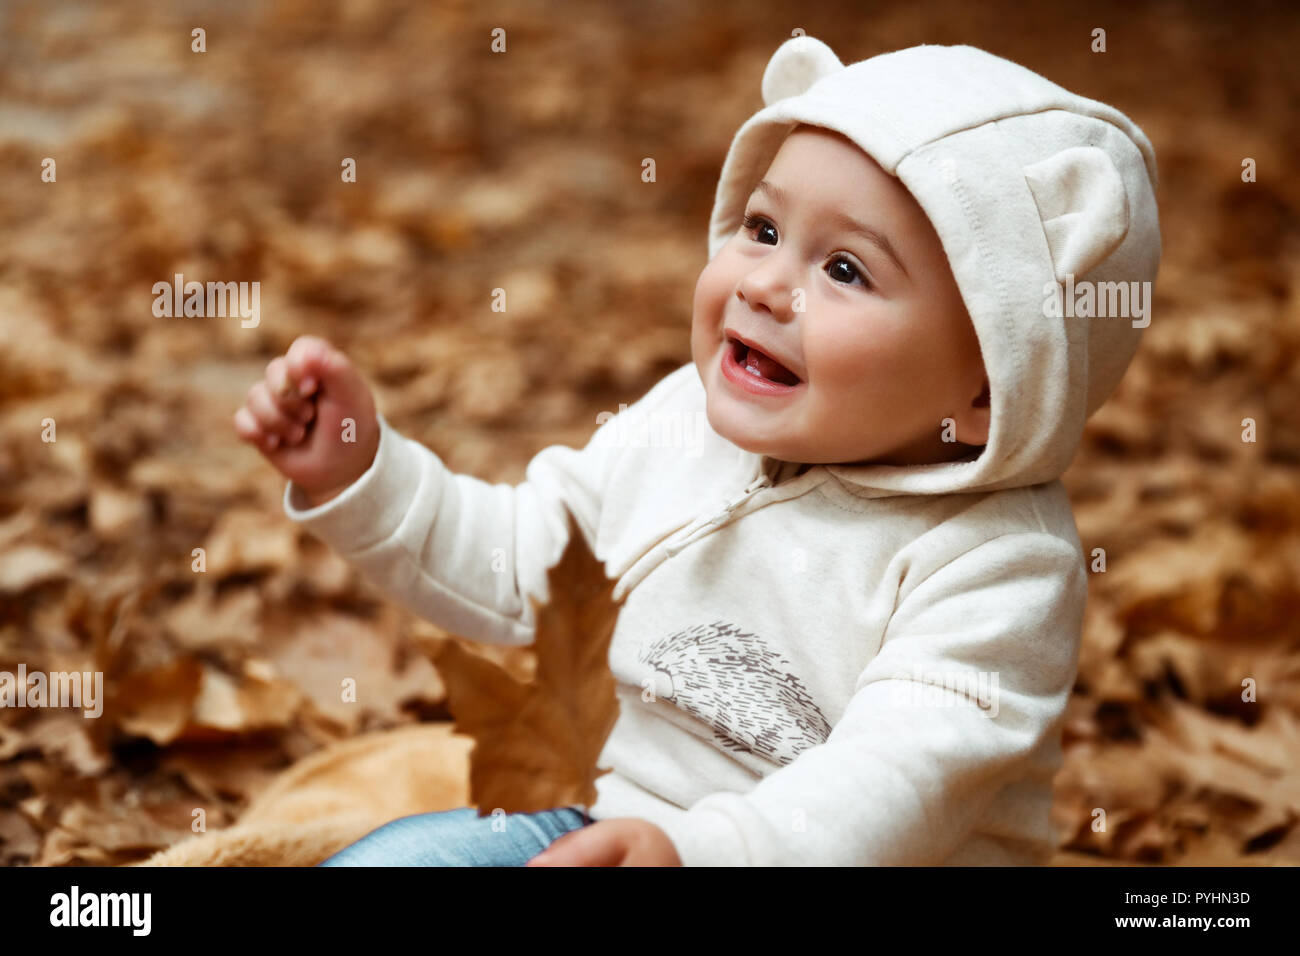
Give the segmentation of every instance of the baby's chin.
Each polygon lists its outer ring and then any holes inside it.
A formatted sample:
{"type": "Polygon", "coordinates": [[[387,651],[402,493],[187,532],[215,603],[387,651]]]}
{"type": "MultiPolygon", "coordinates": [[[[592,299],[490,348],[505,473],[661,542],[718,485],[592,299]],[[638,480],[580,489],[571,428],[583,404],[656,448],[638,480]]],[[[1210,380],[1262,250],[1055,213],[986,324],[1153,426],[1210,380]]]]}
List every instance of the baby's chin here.
{"type": "Polygon", "coordinates": [[[710,393],[706,400],[706,415],[711,429],[721,437],[747,452],[787,460],[797,460],[788,456],[797,454],[797,450],[788,439],[770,429],[766,429],[748,420],[755,412],[749,408],[735,406],[735,399],[729,396],[718,398],[710,393]]]}

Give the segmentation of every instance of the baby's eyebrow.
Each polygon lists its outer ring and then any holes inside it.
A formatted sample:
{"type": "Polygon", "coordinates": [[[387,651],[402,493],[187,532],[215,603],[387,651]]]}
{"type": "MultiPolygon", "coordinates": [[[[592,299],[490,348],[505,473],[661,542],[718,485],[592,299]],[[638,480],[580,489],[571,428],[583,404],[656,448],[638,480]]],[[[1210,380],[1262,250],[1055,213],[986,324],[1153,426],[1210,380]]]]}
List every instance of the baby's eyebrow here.
{"type": "MultiPolygon", "coordinates": [[[[829,221],[843,230],[859,236],[874,246],[884,255],[906,276],[910,277],[900,258],[894,250],[887,237],[844,214],[837,211],[825,216],[829,221]]],[[[788,195],[785,190],[764,179],[757,183],[754,191],[764,193],[778,203],[788,202],[788,195]]]]}

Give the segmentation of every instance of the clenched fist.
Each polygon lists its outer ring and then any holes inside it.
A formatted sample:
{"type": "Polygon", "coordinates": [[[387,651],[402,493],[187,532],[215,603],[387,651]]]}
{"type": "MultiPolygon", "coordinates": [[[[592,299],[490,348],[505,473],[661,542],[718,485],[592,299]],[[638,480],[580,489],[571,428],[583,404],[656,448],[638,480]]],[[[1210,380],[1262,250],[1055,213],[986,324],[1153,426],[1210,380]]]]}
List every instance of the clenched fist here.
{"type": "Polygon", "coordinates": [[[234,427],[240,438],[256,447],[278,471],[300,487],[311,506],[323,505],[367,472],[377,453],[379,438],[378,420],[370,386],[349,359],[320,337],[299,336],[284,355],[268,363],[264,378],[249,389],[245,404],[234,414],[234,427]]]}

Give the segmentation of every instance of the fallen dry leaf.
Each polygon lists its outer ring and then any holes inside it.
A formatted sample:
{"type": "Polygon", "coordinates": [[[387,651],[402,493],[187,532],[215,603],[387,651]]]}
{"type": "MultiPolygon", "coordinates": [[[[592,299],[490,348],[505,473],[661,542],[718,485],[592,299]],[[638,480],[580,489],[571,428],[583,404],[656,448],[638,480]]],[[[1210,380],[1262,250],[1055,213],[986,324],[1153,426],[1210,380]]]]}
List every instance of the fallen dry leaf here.
{"type": "Polygon", "coordinates": [[[24,544],[9,549],[0,554],[0,594],[16,595],[36,585],[65,578],[71,573],[73,563],[69,556],[49,547],[32,544],[24,544]]]}
{"type": "Polygon", "coordinates": [[[457,732],[472,736],[477,741],[470,760],[470,795],[481,816],[498,809],[511,813],[529,813],[574,804],[590,807],[596,800],[595,779],[607,771],[597,771],[595,763],[618,714],[614,679],[608,665],[608,649],[619,607],[611,598],[614,586],[569,517],[569,541],[558,563],[548,571],[549,602],[544,606],[532,601],[538,619],[534,649],[537,661],[535,680],[521,683],[507,671],[462,646],[459,638],[444,641],[433,660],[447,684],[448,700],[457,732]]]}
{"type": "Polygon", "coordinates": [[[105,714],[112,714],[117,725],[128,734],[144,736],[158,744],[167,744],[177,739],[188,723],[203,679],[203,664],[194,658],[185,656],[155,670],[131,675],[118,685],[105,714]]]}

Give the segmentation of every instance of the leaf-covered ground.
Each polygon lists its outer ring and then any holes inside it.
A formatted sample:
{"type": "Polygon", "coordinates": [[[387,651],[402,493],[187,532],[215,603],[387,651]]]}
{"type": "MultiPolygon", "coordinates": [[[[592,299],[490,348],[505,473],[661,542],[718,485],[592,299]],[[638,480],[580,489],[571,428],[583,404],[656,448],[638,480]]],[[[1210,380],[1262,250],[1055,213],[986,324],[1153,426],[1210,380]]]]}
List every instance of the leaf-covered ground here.
{"type": "Polygon", "coordinates": [[[282,480],[233,434],[231,416],[267,362],[301,333],[323,334],[350,354],[374,382],[385,417],[466,474],[513,483],[542,446],[585,442],[602,411],[615,411],[689,358],[688,327],[717,174],[734,130],[759,104],[759,82],[769,54],[796,27],[829,41],[846,61],[921,42],[974,44],[1020,61],[1073,90],[1118,105],[1149,133],[1158,154],[1164,255],[1151,327],[1119,394],[1096,415],[1066,480],[1085,547],[1105,549],[1106,571],[1093,574],[1083,653],[1056,796],[1063,862],[1300,863],[1300,187],[1292,154],[1300,136],[1297,14],[1280,4],[1022,9],[1019,3],[734,3],[420,3],[323,0],[85,4],[15,0],[0,9],[0,671],[103,671],[106,701],[97,721],[60,709],[0,710],[0,862],[46,864],[127,863],[190,835],[193,808],[204,808],[210,830],[230,824],[279,769],[335,739],[404,722],[448,719],[444,686],[427,653],[436,630],[393,608],[281,513],[282,480]],[[154,317],[152,285],[179,273],[187,279],[260,282],[260,320],[154,317]],[[365,689],[355,704],[339,700],[340,674],[365,689]],[[1107,30],[1107,53],[1089,51],[1095,27],[1107,30]],[[495,27],[506,30],[507,53],[489,52],[495,27]],[[657,182],[641,182],[643,158],[656,159],[657,182]],[[1243,158],[1257,161],[1257,182],[1241,182],[1243,158]],[[341,182],[340,162],[355,159],[357,182],[341,182]],[[193,28],[206,30],[206,53],[191,52],[193,28]],[[507,289],[508,311],[491,310],[495,288],[507,289]],[[44,158],[55,159],[57,182],[41,182],[44,158]],[[204,548],[206,572],[192,571],[193,549],[204,548]],[[1242,441],[1244,418],[1255,420],[1257,441],[1242,441]],[[43,420],[54,419],[56,441],[42,441],[43,420]]]}

